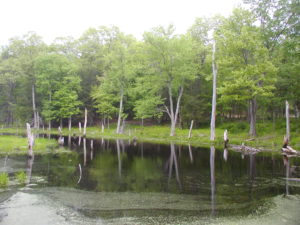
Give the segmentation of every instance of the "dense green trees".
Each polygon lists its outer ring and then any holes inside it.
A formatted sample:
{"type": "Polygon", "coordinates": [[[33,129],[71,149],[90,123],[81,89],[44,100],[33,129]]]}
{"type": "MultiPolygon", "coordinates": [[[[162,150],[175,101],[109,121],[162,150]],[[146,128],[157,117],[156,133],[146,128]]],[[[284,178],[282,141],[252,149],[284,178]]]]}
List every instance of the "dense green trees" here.
{"type": "Polygon", "coordinates": [[[175,135],[175,125],[187,126],[193,119],[196,125],[209,124],[211,112],[212,84],[212,39],[216,40],[216,49],[215,58],[218,71],[217,96],[217,122],[234,119],[248,119],[250,126],[249,135],[256,135],[255,123],[257,119],[282,116],[285,99],[289,100],[295,112],[295,116],[299,117],[300,98],[299,57],[299,3],[295,0],[244,0],[245,4],[250,4],[250,11],[239,8],[233,10],[232,15],[227,18],[218,17],[206,18],[198,18],[185,35],[176,35],[174,26],[158,27],[144,33],[143,40],[138,40],[121,32],[117,27],[106,27],[90,28],[77,40],[70,37],[59,37],[50,45],[46,45],[36,33],[29,33],[20,38],[12,38],[8,45],[2,47],[0,58],[0,123],[8,126],[22,124],[26,121],[32,121],[32,125],[37,127],[47,123],[51,128],[51,121],[57,125],[59,121],[71,124],[71,117],[80,120],[82,116],[81,110],[86,107],[89,112],[89,123],[94,124],[101,120],[105,124],[110,118],[118,123],[116,133],[121,133],[125,119],[148,119],[170,124],[170,136],[175,135]]]}

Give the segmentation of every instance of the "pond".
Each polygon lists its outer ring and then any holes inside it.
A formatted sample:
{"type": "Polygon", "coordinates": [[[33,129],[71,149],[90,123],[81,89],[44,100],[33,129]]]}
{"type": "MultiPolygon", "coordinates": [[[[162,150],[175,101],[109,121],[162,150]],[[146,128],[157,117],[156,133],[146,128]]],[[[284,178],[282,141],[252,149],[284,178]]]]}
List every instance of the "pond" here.
{"type": "Polygon", "coordinates": [[[26,171],[28,180],[26,186],[11,185],[0,192],[0,224],[7,224],[299,224],[300,216],[299,212],[300,202],[300,158],[287,159],[276,153],[261,153],[250,155],[244,155],[240,153],[221,149],[209,148],[197,148],[189,146],[167,145],[131,142],[127,140],[93,140],[76,137],[65,137],[65,146],[60,148],[71,148],[70,152],[57,153],[60,149],[53,153],[42,155],[35,155],[34,159],[29,160],[26,156],[3,156],[0,161],[0,172],[7,172],[12,177],[17,171],[26,171]]]}

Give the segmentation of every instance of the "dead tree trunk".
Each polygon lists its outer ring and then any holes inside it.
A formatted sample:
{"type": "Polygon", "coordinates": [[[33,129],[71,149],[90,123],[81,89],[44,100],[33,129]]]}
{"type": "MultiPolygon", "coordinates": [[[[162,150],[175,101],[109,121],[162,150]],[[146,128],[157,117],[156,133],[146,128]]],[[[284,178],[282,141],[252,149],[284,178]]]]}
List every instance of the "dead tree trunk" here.
{"type": "Polygon", "coordinates": [[[31,131],[30,124],[28,123],[26,123],[27,128],[27,132],[28,146],[28,155],[29,157],[33,157],[33,150],[34,140],[34,136],[32,132],[31,131]]]}
{"type": "Polygon", "coordinates": [[[51,121],[48,121],[48,129],[50,132],[51,128],[51,121]]]}
{"type": "Polygon", "coordinates": [[[87,110],[85,107],[85,115],[84,128],[83,136],[86,137],[86,133],[87,119],[87,110]]]}
{"type": "Polygon", "coordinates": [[[120,94],[120,98],[119,111],[118,117],[117,128],[116,133],[119,134],[121,133],[121,120],[123,109],[123,89],[122,89],[120,94]]]}
{"type": "Polygon", "coordinates": [[[250,120],[250,126],[249,135],[252,136],[256,136],[256,114],[257,106],[257,102],[255,98],[254,98],[250,100],[249,103],[250,120]]]}
{"type": "Polygon", "coordinates": [[[80,121],[78,125],[79,127],[79,132],[81,133],[82,132],[81,123],[80,121]]]}
{"type": "Polygon", "coordinates": [[[71,117],[71,115],[68,120],[68,127],[69,133],[71,130],[72,122],[71,117]]]}
{"type": "Polygon", "coordinates": [[[290,138],[290,127],[289,112],[289,104],[287,100],[285,102],[286,107],[285,108],[286,124],[286,137],[288,140],[289,142],[290,138]]]}
{"type": "Polygon", "coordinates": [[[170,118],[171,122],[170,136],[174,136],[175,134],[176,125],[179,112],[179,109],[181,98],[183,94],[183,90],[184,90],[183,86],[180,86],[179,95],[178,95],[176,107],[175,111],[174,113],[173,97],[171,84],[168,85],[169,103],[169,108],[168,108],[165,106],[167,112],[170,118]]]}
{"type": "Polygon", "coordinates": [[[102,121],[101,126],[101,133],[104,133],[104,125],[102,121]]]}
{"type": "Polygon", "coordinates": [[[216,92],[217,74],[217,68],[215,60],[215,56],[216,46],[214,41],[213,46],[212,61],[213,79],[213,87],[212,104],[211,118],[211,122],[210,129],[211,127],[210,134],[210,140],[213,141],[215,140],[215,129],[216,111],[216,92]]]}
{"type": "Polygon", "coordinates": [[[192,134],[193,122],[194,122],[192,119],[191,123],[188,136],[189,140],[191,138],[192,134]]]}
{"type": "Polygon", "coordinates": [[[34,122],[34,128],[37,128],[37,113],[36,109],[35,94],[35,86],[36,85],[32,84],[32,104],[33,108],[34,122]]]}

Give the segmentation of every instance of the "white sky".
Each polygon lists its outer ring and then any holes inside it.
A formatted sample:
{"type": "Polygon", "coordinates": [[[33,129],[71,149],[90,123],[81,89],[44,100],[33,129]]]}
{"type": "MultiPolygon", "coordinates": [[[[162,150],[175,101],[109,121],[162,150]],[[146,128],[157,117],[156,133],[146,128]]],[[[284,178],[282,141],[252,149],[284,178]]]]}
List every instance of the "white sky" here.
{"type": "Polygon", "coordinates": [[[147,31],[156,26],[163,25],[174,24],[178,33],[184,33],[194,22],[197,17],[213,15],[217,13],[221,14],[225,16],[229,15],[234,6],[238,6],[241,0],[0,0],[0,45],[7,44],[9,38],[16,36],[21,36],[30,31],[34,31],[44,39],[47,43],[51,43],[56,37],[69,36],[77,38],[86,30],[90,27],[97,27],[101,25],[116,25],[124,32],[128,34],[132,34],[138,38],[142,36],[143,32],[147,31]]]}

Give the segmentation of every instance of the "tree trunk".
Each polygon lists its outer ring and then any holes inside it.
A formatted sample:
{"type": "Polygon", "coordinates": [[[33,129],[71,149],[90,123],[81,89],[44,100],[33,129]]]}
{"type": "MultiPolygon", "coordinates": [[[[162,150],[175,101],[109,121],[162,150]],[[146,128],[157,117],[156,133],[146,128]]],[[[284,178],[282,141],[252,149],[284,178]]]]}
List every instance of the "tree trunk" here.
{"type": "Polygon", "coordinates": [[[192,119],[191,123],[188,136],[189,140],[191,138],[192,134],[193,122],[194,122],[192,119]]]}
{"type": "Polygon", "coordinates": [[[285,102],[286,108],[285,112],[286,120],[286,137],[288,140],[289,142],[290,140],[290,127],[289,112],[289,104],[287,100],[285,102]]]}
{"type": "Polygon", "coordinates": [[[300,116],[300,114],[299,109],[297,104],[295,104],[294,108],[295,106],[295,117],[298,119],[300,116]]]}
{"type": "Polygon", "coordinates": [[[37,122],[37,129],[41,128],[40,127],[40,119],[38,111],[36,112],[37,122]]]}
{"type": "Polygon", "coordinates": [[[80,121],[78,125],[79,127],[79,131],[81,134],[82,130],[81,123],[80,121]]]}
{"type": "Polygon", "coordinates": [[[174,113],[173,105],[173,101],[172,90],[170,83],[168,87],[169,97],[170,104],[169,111],[167,108],[167,112],[170,118],[171,122],[170,136],[174,136],[175,134],[176,125],[179,111],[180,103],[183,92],[183,90],[184,90],[182,86],[180,86],[179,94],[177,100],[176,108],[174,113]]]}
{"type": "Polygon", "coordinates": [[[123,90],[121,90],[120,97],[119,112],[118,118],[117,127],[116,133],[119,134],[121,133],[121,120],[123,109],[123,90]]]}
{"type": "Polygon", "coordinates": [[[71,120],[72,122],[71,117],[70,115],[68,122],[68,128],[70,133],[71,129],[72,123],[71,120]]]}
{"type": "Polygon", "coordinates": [[[211,120],[210,140],[213,141],[215,140],[215,128],[216,110],[216,91],[217,73],[217,67],[215,61],[215,54],[216,48],[215,43],[214,41],[213,46],[212,61],[213,79],[213,88],[212,103],[211,120]]]}
{"type": "Polygon", "coordinates": [[[249,135],[252,136],[256,136],[256,117],[257,103],[255,98],[254,98],[250,100],[249,102],[250,122],[250,128],[249,135]]]}
{"type": "Polygon", "coordinates": [[[63,129],[62,117],[61,119],[60,117],[60,129],[63,129]]]}
{"type": "Polygon", "coordinates": [[[48,121],[48,129],[50,132],[51,128],[51,121],[48,121]]]}
{"type": "Polygon", "coordinates": [[[86,132],[87,120],[87,110],[85,107],[85,116],[84,127],[84,131],[83,136],[85,137],[86,136],[86,132]]]}
{"type": "Polygon", "coordinates": [[[37,128],[37,115],[36,110],[35,95],[35,86],[36,85],[32,84],[32,101],[34,120],[34,128],[37,128]]]}

